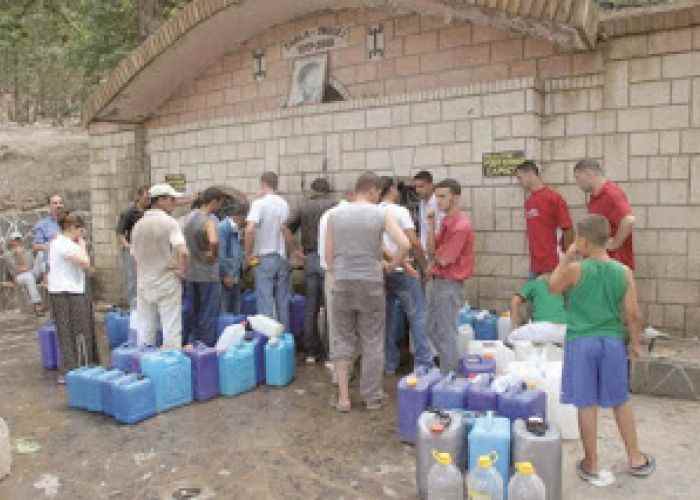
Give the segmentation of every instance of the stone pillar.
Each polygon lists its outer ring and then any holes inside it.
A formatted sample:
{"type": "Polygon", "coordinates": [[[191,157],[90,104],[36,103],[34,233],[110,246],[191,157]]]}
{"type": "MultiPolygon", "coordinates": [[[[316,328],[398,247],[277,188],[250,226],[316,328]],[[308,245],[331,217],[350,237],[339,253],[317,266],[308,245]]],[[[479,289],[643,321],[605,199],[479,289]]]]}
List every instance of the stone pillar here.
{"type": "Polygon", "coordinates": [[[131,201],[138,186],[144,184],[148,178],[145,157],[145,131],[142,125],[120,125],[101,123],[94,123],[89,126],[90,140],[90,165],[89,172],[91,193],[90,206],[93,218],[92,237],[96,271],[94,294],[96,300],[125,305],[125,275],[121,270],[120,251],[115,231],[120,212],[126,208],[131,201]]]}

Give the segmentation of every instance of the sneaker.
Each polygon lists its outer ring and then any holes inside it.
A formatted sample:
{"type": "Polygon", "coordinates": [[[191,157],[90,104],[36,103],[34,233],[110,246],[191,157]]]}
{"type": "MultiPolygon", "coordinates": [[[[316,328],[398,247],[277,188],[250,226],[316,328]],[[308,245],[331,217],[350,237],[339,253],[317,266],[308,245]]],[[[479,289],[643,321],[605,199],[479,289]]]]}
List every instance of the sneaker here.
{"type": "Polygon", "coordinates": [[[65,378],[63,375],[59,375],[57,378],[57,384],[61,385],[65,385],[65,378]]]}
{"type": "Polygon", "coordinates": [[[313,356],[307,356],[305,359],[305,363],[308,365],[315,365],[316,363],[316,358],[313,356]]]}

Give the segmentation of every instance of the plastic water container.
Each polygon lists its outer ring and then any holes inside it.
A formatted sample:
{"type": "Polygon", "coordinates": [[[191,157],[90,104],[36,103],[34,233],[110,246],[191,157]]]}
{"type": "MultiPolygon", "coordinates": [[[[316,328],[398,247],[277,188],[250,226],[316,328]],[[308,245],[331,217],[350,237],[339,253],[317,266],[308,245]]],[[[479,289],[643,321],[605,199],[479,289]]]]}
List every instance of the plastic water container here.
{"type": "Polygon", "coordinates": [[[436,409],[450,410],[451,409],[467,409],[469,381],[465,378],[457,377],[455,373],[450,373],[432,387],[431,406],[436,409]]]}
{"type": "Polygon", "coordinates": [[[142,373],[142,369],[141,362],[143,356],[150,353],[159,352],[159,348],[154,346],[148,345],[138,347],[134,352],[131,359],[132,366],[130,371],[140,374],[142,373]]]}
{"type": "Polygon", "coordinates": [[[217,322],[217,339],[221,336],[223,332],[228,326],[242,323],[246,321],[246,316],[242,315],[237,315],[225,313],[218,316],[217,322]]]}
{"type": "Polygon", "coordinates": [[[116,308],[114,308],[105,314],[104,322],[106,334],[109,341],[110,348],[118,347],[128,341],[130,322],[130,317],[128,313],[116,308]]]}
{"type": "Polygon", "coordinates": [[[133,371],[133,357],[139,348],[134,344],[130,343],[126,343],[112,350],[111,355],[111,368],[118,369],[127,372],[133,371]]]}
{"type": "MultiPolygon", "coordinates": [[[[104,372],[100,375],[96,377],[98,388],[97,388],[99,396],[100,407],[100,411],[105,412],[105,402],[109,407],[110,401],[105,401],[105,397],[107,394],[106,387],[109,387],[109,383],[112,381],[122,377],[125,374],[120,370],[112,369],[104,372]]],[[[109,395],[106,397],[109,398],[109,395]]]]}
{"type": "Polygon", "coordinates": [[[480,456],[486,456],[491,457],[491,462],[500,475],[501,479],[504,483],[509,480],[510,470],[511,422],[506,418],[493,416],[493,412],[489,412],[486,416],[477,418],[474,426],[469,435],[469,470],[474,470],[480,463],[480,456]]]}
{"type": "Polygon", "coordinates": [[[145,378],[139,378],[134,374],[120,383],[115,383],[112,387],[112,412],[115,419],[120,423],[132,425],[151,417],[157,414],[155,385],[151,379],[145,378]]]}
{"type": "Polygon", "coordinates": [[[496,371],[496,360],[494,356],[490,354],[478,355],[480,354],[469,354],[460,359],[458,368],[461,375],[468,377],[484,373],[495,375],[496,371]]]}
{"type": "Polygon", "coordinates": [[[494,466],[493,461],[493,455],[481,455],[474,459],[476,465],[471,467],[467,480],[467,487],[469,494],[469,499],[478,500],[502,500],[505,498],[504,493],[504,482],[503,477],[494,466]]]}
{"type": "Polygon", "coordinates": [[[468,354],[470,345],[474,340],[474,332],[473,327],[469,324],[464,324],[457,327],[457,346],[458,354],[460,358],[468,354]]]}
{"type": "Polygon", "coordinates": [[[469,384],[467,392],[467,399],[468,403],[467,407],[470,411],[479,412],[496,411],[498,403],[498,395],[491,386],[491,375],[487,374],[480,374],[469,379],[469,384]]]}
{"type": "Polygon", "coordinates": [[[264,315],[255,315],[248,318],[248,322],[252,330],[261,334],[269,338],[275,337],[279,337],[284,334],[284,325],[277,321],[264,315]]]}
{"type": "Polygon", "coordinates": [[[512,331],[512,324],[509,312],[503,312],[498,318],[497,323],[498,339],[502,342],[507,341],[508,337],[512,331]]]}
{"type": "Polygon", "coordinates": [[[433,454],[434,460],[427,479],[427,500],[464,500],[464,482],[462,474],[454,464],[450,453],[435,451],[433,454]]]}
{"type": "Polygon", "coordinates": [[[100,385],[101,397],[103,410],[102,410],[105,415],[113,416],[114,414],[113,400],[112,396],[113,392],[113,387],[121,383],[124,383],[132,379],[137,380],[137,374],[126,374],[123,372],[119,371],[120,375],[114,378],[107,380],[101,380],[100,385]]]}
{"type": "Polygon", "coordinates": [[[417,421],[420,416],[428,407],[431,403],[431,395],[432,387],[443,378],[438,368],[434,368],[428,371],[420,369],[413,373],[400,379],[398,383],[397,390],[398,431],[400,440],[405,442],[414,443],[416,439],[417,427],[417,421]]]}
{"type": "Polygon", "coordinates": [[[511,479],[508,488],[508,497],[512,500],[545,500],[546,496],[545,485],[542,480],[537,474],[533,465],[529,462],[521,462],[515,464],[515,474],[511,479]]]}
{"type": "Polygon", "coordinates": [[[454,465],[461,471],[465,471],[467,464],[467,440],[469,425],[473,423],[474,415],[467,412],[454,411],[427,410],[420,415],[417,425],[416,450],[416,481],[420,498],[425,498],[427,490],[427,482],[428,474],[434,462],[433,453],[436,450],[449,453],[453,460],[454,465]]]}
{"type": "Polygon", "coordinates": [[[219,380],[218,357],[216,349],[212,348],[201,342],[197,342],[193,345],[193,349],[183,352],[191,359],[192,373],[192,380],[193,396],[195,400],[204,401],[215,397],[219,395],[219,380]]]}
{"type": "MultiPolygon", "coordinates": [[[[555,425],[548,425],[544,434],[540,436],[528,431],[526,421],[518,419],[514,423],[512,429],[512,450],[514,463],[525,462],[530,462],[543,482],[546,490],[546,500],[561,500],[562,496],[562,446],[561,435],[555,425]]],[[[523,497],[524,500],[531,497],[523,497]]],[[[515,500],[511,495],[510,499],[515,500]]]]}
{"type": "Polygon", "coordinates": [[[306,300],[305,296],[298,294],[294,294],[291,298],[289,304],[289,328],[291,332],[295,337],[299,338],[303,337],[304,326],[305,306],[306,300]]]}
{"type": "Polygon", "coordinates": [[[474,311],[472,311],[468,305],[464,305],[459,311],[457,323],[457,326],[468,325],[473,327],[474,323],[474,311]]]}
{"type": "Polygon", "coordinates": [[[255,346],[251,343],[242,343],[244,344],[235,345],[219,357],[219,373],[220,391],[223,396],[234,396],[254,389],[256,385],[255,356],[255,346]]]}
{"type": "Polygon", "coordinates": [[[12,464],[11,450],[9,429],[4,420],[0,417],[0,480],[1,480],[10,473],[12,464]]]}
{"type": "Polygon", "coordinates": [[[562,378],[562,362],[550,362],[545,364],[545,378],[541,386],[547,393],[547,412],[548,422],[556,424],[561,434],[562,439],[567,440],[574,440],[579,438],[578,414],[577,409],[573,405],[561,403],[560,399],[562,378]]]}
{"type": "Polygon", "coordinates": [[[144,375],[152,380],[154,386],[156,399],[156,408],[159,413],[175,407],[192,403],[192,371],[190,359],[180,351],[173,350],[171,351],[162,351],[145,354],[141,359],[141,368],[144,375]]]}
{"type": "Polygon", "coordinates": [[[241,314],[245,316],[252,316],[257,314],[257,304],[255,292],[254,290],[246,290],[241,297],[241,314]]]}
{"type": "Polygon", "coordinates": [[[474,327],[476,340],[498,340],[498,317],[489,312],[482,312],[475,316],[474,327]]]}
{"type": "Polygon", "coordinates": [[[294,338],[292,334],[286,333],[281,338],[271,338],[265,347],[265,358],[266,380],[267,385],[276,386],[286,386],[290,384],[294,377],[295,371],[295,349],[294,338]]]}
{"type": "Polygon", "coordinates": [[[268,342],[268,337],[258,331],[246,332],[243,343],[248,343],[253,345],[255,354],[255,361],[256,381],[257,385],[265,384],[266,377],[265,360],[265,351],[264,353],[265,346],[268,342]]]}
{"type": "Polygon", "coordinates": [[[231,346],[236,345],[242,342],[246,332],[244,324],[240,323],[227,326],[217,341],[215,348],[219,354],[226,352],[231,346]]]}
{"type": "Polygon", "coordinates": [[[47,321],[38,329],[37,334],[43,369],[54,370],[58,368],[60,356],[60,349],[59,347],[55,323],[52,321],[47,321]]]}
{"type": "Polygon", "coordinates": [[[105,368],[101,367],[81,367],[71,371],[66,374],[66,385],[68,396],[68,406],[74,408],[85,409],[85,410],[98,412],[102,410],[101,403],[101,395],[99,383],[97,379],[101,374],[105,373],[105,368]]]}
{"type": "Polygon", "coordinates": [[[498,402],[498,414],[513,421],[519,419],[527,419],[531,417],[538,417],[546,421],[546,412],[547,400],[545,391],[534,389],[521,390],[517,387],[499,395],[498,402]]]}
{"type": "Polygon", "coordinates": [[[509,366],[515,359],[515,353],[500,340],[494,341],[486,341],[472,340],[468,346],[468,354],[473,355],[479,355],[483,356],[488,355],[492,357],[496,360],[496,374],[501,374],[506,372],[509,366]]]}

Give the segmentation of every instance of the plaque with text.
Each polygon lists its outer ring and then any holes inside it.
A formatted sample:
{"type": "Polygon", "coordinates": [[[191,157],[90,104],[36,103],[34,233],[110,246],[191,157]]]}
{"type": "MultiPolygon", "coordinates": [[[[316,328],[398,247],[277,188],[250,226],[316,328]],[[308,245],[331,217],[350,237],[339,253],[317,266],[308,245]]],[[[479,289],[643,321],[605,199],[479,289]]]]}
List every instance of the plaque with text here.
{"type": "Polygon", "coordinates": [[[348,46],[350,31],[350,26],[334,26],[332,27],[320,27],[299,33],[283,44],[282,49],[284,59],[290,59],[325,52],[329,50],[348,46]]]}
{"type": "Polygon", "coordinates": [[[511,176],[515,175],[516,168],[526,159],[523,151],[504,151],[506,152],[488,153],[484,153],[482,158],[483,172],[484,177],[494,177],[511,176]]]}
{"type": "Polygon", "coordinates": [[[183,193],[186,191],[186,178],[185,174],[166,174],[165,177],[165,182],[178,192],[183,193]]]}

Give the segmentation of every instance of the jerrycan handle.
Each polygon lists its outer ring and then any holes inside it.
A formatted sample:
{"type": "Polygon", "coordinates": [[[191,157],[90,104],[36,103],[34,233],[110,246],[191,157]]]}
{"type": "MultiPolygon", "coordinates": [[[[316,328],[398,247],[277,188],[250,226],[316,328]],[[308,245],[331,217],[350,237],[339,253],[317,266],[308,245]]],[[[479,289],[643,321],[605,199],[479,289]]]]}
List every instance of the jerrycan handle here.
{"type": "Polygon", "coordinates": [[[434,414],[438,420],[431,426],[431,432],[441,432],[448,428],[452,424],[452,419],[451,415],[447,412],[443,410],[439,409],[428,409],[427,411],[434,414]]]}
{"type": "Polygon", "coordinates": [[[465,358],[466,362],[472,362],[481,363],[483,359],[482,355],[476,354],[468,354],[465,358]]]}

